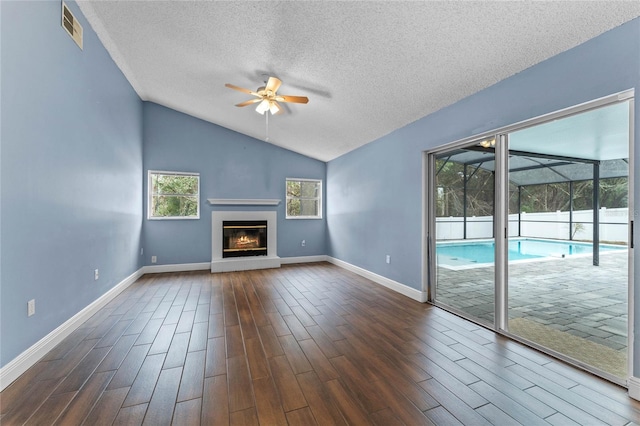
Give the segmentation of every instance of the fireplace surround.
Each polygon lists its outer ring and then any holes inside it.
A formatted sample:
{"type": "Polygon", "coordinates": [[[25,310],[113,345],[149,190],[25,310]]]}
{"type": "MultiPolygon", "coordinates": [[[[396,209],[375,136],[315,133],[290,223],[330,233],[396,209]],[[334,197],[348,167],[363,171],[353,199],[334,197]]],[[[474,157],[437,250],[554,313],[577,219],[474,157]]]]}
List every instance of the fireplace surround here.
{"type": "Polygon", "coordinates": [[[211,273],[221,272],[273,268],[281,267],[280,259],[277,255],[277,211],[212,211],[212,250],[211,273]],[[234,238],[235,242],[229,239],[234,238]]]}

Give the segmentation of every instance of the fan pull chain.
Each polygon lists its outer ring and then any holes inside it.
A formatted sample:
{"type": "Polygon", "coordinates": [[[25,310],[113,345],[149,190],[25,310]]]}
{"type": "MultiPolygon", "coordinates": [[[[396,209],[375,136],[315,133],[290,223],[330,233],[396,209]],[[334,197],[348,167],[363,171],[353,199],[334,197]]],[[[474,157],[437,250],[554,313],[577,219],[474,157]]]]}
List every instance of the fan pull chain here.
{"type": "Polygon", "coordinates": [[[269,115],[269,111],[267,111],[265,112],[266,120],[266,134],[265,141],[268,142],[269,142],[269,118],[268,120],[269,115]]]}

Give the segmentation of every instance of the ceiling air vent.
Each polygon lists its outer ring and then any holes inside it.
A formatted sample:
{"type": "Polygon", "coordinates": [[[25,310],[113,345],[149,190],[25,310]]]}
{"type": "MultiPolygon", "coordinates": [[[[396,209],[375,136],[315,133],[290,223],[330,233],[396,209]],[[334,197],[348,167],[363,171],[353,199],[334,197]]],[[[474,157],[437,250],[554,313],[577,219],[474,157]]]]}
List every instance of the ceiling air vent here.
{"type": "Polygon", "coordinates": [[[62,26],[68,33],[80,48],[83,49],[83,28],[73,15],[70,10],[64,2],[62,2],[62,26]]]}

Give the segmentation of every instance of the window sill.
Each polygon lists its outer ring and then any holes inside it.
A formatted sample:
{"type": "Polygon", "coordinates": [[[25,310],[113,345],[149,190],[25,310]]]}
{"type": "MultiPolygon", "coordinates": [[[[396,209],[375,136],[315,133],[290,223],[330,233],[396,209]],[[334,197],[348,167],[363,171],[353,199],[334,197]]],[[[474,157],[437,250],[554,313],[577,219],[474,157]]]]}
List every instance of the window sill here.
{"type": "Polygon", "coordinates": [[[279,199],[219,199],[209,198],[207,201],[212,205],[273,205],[277,205],[282,201],[279,199]]]}
{"type": "Polygon", "coordinates": [[[323,218],[320,216],[286,216],[285,219],[292,219],[296,220],[301,219],[321,220],[323,218]]]}
{"type": "Polygon", "coordinates": [[[199,215],[198,217],[147,217],[147,220],[153,220],[151,221],[162,220],[196,220],[200,219],[199,215]]]}

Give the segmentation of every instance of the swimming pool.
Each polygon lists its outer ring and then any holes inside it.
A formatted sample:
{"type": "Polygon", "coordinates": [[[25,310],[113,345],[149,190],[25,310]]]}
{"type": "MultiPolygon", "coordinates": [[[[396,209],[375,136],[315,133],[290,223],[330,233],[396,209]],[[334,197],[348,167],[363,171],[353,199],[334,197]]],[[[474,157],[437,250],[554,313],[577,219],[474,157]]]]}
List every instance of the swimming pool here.
{"type": "MultiPolygon", "coordinates": [[[[508,250],[508,258],[510,262],[558,257],[559,258],[577,255],[592,255],[592,243],[525,238],[509,239],[508,250]]],[[[437,265],[453,269],[463,269],[490,265],[494,263],[494,256],[495,244],[493,240],[479,240],[475,241],[449,242],[438,242],[436,246],[437,265]]],[[[605,244],[600,244],[600,251],[624,250],[627,246],[620,246],[605,244]]]]}

